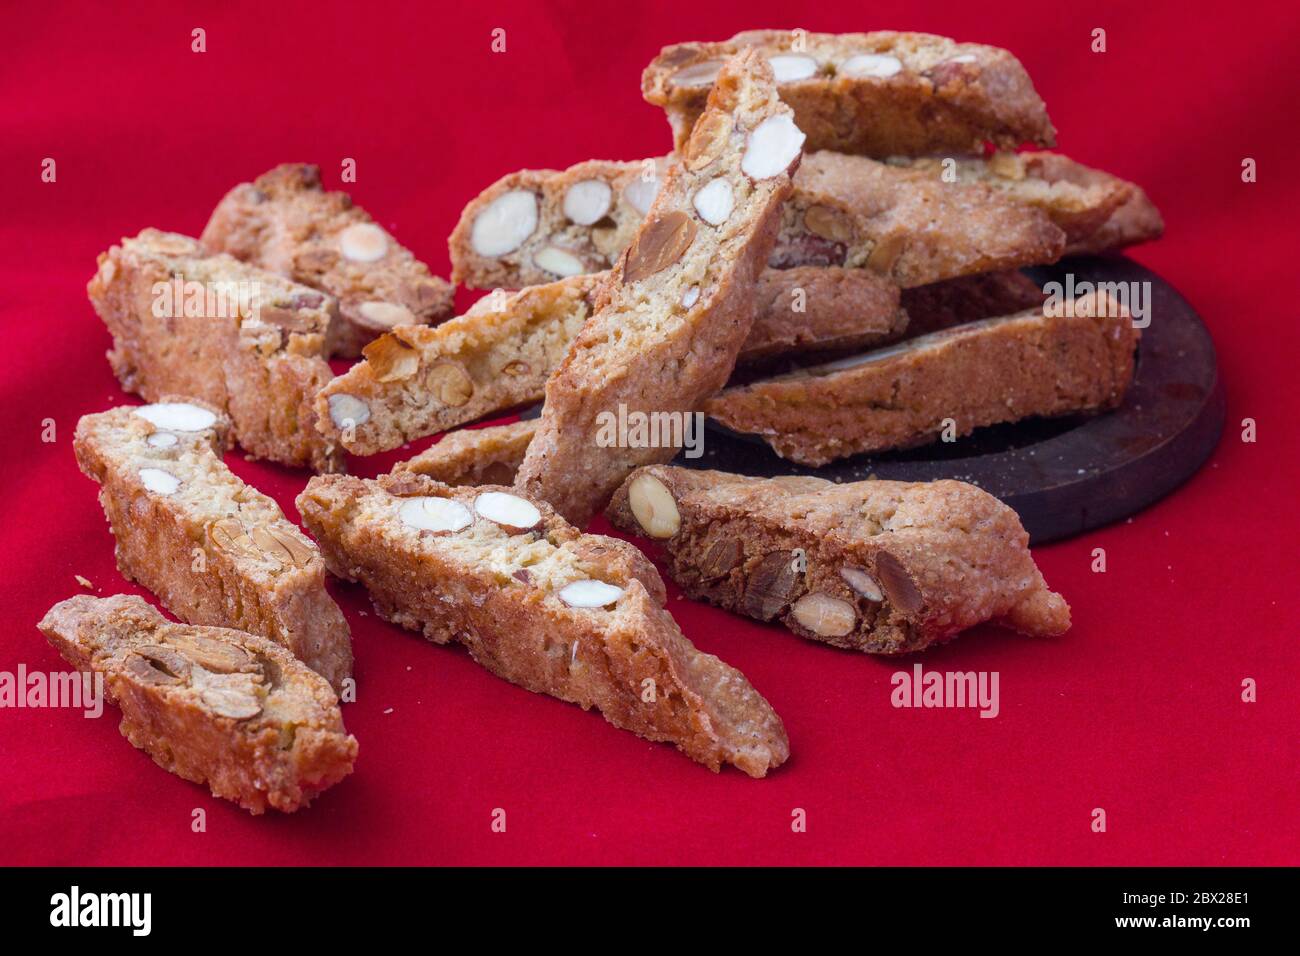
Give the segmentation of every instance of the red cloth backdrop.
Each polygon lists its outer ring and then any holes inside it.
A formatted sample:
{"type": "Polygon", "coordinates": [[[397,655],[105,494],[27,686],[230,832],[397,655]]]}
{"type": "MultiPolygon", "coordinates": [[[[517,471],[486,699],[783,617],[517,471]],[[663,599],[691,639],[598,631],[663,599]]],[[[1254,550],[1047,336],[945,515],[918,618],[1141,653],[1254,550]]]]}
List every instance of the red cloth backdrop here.
{"type": "MultiPolygon", "coordinates": [[[[769,0],[712,5],[674,1],[653,3],[347,4],[28,4],[8,7],[0,84],[3,310],[4,519],[0,524],[0,671],[64,667],[33,625],[86,576],[99,594],[144,593],[121,579],[94,485],[77,472],[70,443],[78,416],[127,401],[103,358],[110,339],[83,294],[99,251],[149,225],[196,235],[228,188],[286,160],[319,162],[332,189],[345,156],[358,161],[353,195],[439,273],[449,272],[445,241],[464,202],[501,174],[523,167],[562,167],[590,157],[638,158],[668,149],[668,125],[639,95],[639,72],[663,44],[767,26],[816,30],[915,29],[1008,47],[1024,62],[1049,106],[1064,152],[1144,184],[1167,218],[1167,238],[1131,253],[1179,287],[1213,330],[1227,387],[1229,427],[1210,463],[1183,488],[1131,520],[1036,552],[1046,579],[1072,603],[1074,628],[1059,640],[1033,640],[985,627],[919,659],[926,669],[998,671],[1002,713],[891,708],[890,674],[914,664],[840,652],[672,595],[669,606],[694,642],[740,668],[785,719],[794,756],[767,780],[708,772],[672,750],[614,729],[594,713],[516,688],[485,673],[457,648],[438,648],[377,619],[359,588],[331,585],[354,630],[359,698],[344,714],[361,747],[356,773],[301,814],[255,818],[160,770],[119,736],[115,712],[93,721],[67,710],[0,710],[0,863],[436,863],[1297,864],[1296,345],[1296,8],[1280,2],[1216,9],[1169,3],[1056,6],[1025,2],[825,4],[800,10],[769,0]],[[1258,183],[1241,182],[1244,157],[1258,161],[1258,183]],[[1240,421],[1257,420],[1258,442],[1242,443],[1240,421]],[[1089,51],[1095,27],[1107,30],[1107,53],[1089,51]],[[495,27],[506,29],[507,53],[489,52],[495,27]],[[40,181],[43,158],[57,160],[57,182],[40,181]],[[190,52],[193,28],[206,30],[206,53],[190,52]],[[191,832],[193,809],[207,809],[206,833],[191,832]],[[1089,570],[1096,547],[1107,551],[1107,573],[1089,570]],[[1107,811],[1107,832],[1091,832],[1094,807],[1107,811]],[[1243,679],[1257,681],[1258,702],[1241,701],[1243,679]],[[506,833],[491,830],[494,809],[506,810],[506,833]],[[795,809],[806,811],[807,832],[791,832],[795,809]],[[56,422],[57,440],[41,442],[43,420],[56,422]]],[[[307,476],[231,455],[231,467],[297,517],[291,502],[307,476]]],[[[390,456],[356,463],[363,476],[388,466],[390,456]]]]}

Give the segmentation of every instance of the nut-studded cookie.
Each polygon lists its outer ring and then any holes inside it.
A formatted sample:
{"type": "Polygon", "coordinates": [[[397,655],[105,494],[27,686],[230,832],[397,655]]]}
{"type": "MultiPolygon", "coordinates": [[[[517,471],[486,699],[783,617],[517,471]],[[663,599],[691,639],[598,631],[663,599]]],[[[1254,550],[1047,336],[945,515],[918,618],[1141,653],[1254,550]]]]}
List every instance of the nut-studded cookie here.
{"type": "Polygon", "coordinates": [[[80,418],[73,445],[81,471],[101,485],[99,498],[116,540],[117,563],[123,574],[154,592],[166,608],[189,624],[230,627],[264,636],[283,646],[338,689],[351,672],[352,654],[348,624],[324,587],[324,566],[315,544],[285,517],[275,502],[238,479],[220,459],[227,422],[211,408],[188,402],[168,402],[121,408],[80,418]]]}
{"type": "Polygon", "coordinates": [[[654,539],[666,552],[670,577],[688,594],[762,621],[778,621],[800,636],[869,653],[896,654],[923,649],[988,620],[1034,636],[1058,635],[1069,628],[1069,606],[1048,588],[1028,551],[1028,537],[1014,512],[990,495],[966,483],[948,480],[925,483],[878,481],[838,484],[811,477],[749,478],[721,472],[654,466],[636,471],[615,494],[605,514],[617,528],[654,539]]]}
{"type": "Polygon", "coordinates": [[[314,393],[333,377],[326,360],[325,344],[330,323],[337,320],[337,306],[331,297],[225,255],[206,252],[194,238],[149,228],[100,255],[98,269],[88,285],[89,298],[114,339],[108,359],[123,388],[154,402],[164,395],[186,395],[214,405],[230,417],[234,438],[249,456],[326,472],[343,469],[342,450],[315,429],[314,393]]]}
{"type": "Polygon", "coordinates": [[[110,699],[122,710],[121,733],[135,746],[147,752],[159,766],[187,780],[208,786],[212,793],[258,815],[269,807],[284,812],[294,812],[352,772],[358,742],[345,731],[337,699],[327,682],[273,642],[239,630],[172,624],[139,597],[122,595],[105,598],[78,595],[53,606],[38,626],[59,653],[82,672],[103,674],[110,699]]]}
{"type": "Polygon", "coordinates": [[[440,644],[458,641],[489,671],[524,688],[598,710],[610,723],[648,739],[672,743],[689,756],[716,771],[726,762],[757,778],[786,760],[789,747],[781,720],[741,673],[691,645],[664,607],[664,585],[649,561],[625,541],[577,532],[542,501],[528,500],[503,487],[454,488],[409,472],[367,480],[337,476],[313,479],[296,501],[305,523],[319,542],[331,572],[367,587],[379,614],[440,644]]]}
{"type": "Polygon", "coordinates": [[[1040,307],[1013,315],[957,326],[878,350],[727,389],[705,401],[704,412],[734,431],[759,435],[782,457],[813,467],[858,453],[914,446],[931,442],[947,429],[954,437],[967,434],[977,427],[1031,417],[1103,411],[1119,406],[1131,381],[1139,332],[1122,306],[1102,292],[1073,299],[1068,310],[1051,311],[1040,307]]]}
{"type": "Polygon", "coordinates": [[[597,440],[605,418],[627,414],[686,416],[725,383],[753,324],[755,282],[770,252],[783,204],[791,192],[791,174],[800,161],[803,136],[776,94],[771,69],[757,52],[748,51],[735,56],[721,72],[710,97],[710,105],[684,149],[681,163],[670,170],[643,225],[599,292],[596,311],[583,328],[560,367],[548,381],[542,420],[515,481],[529,496],[543,499],[580,527],[636,466],[671,459],[676,447],[644,447],[619,437],[612,447],[597,440]]]}
{"type": "Polygon", "coordinates": [[[705,106],[706,95],[725,60],[741,49],[752,49],[764,55],[774,70],[781,98],[793,108],[797,125],[807,133],[809,151],[828,150],[872,156],[979,153],[987,140],[1009,150],[1028,142],[1045,146],[1055,145],[1055,133],[1044,106],[1022,64],[1007,50],[925,34],[886,31],[837,35],[796,31],[752,30],[722,42],[677,44],[664,48],[642,74],[643,98],[665,109],[679,148],[684,143],[705,106]]]}
{"type": "MultiPolygon", "coordinates": [[[[598,273],[525,288],[514,294],[496,293],[479,301],[465,315],[432,328],[414,326],[398,328],[371,342],[364,350],[365,360],[321,389],[317,401],[318,426],[330,443],[338,442],[361,456],[391,449],[406,442],[542,399],[547,378],[557,369],[593,308],[595,293],[608,274],[598,273]]],[[[752,365],[781,355],[865,347],[899,339],[907,325],[907,316],[898,306],[900,291],[893,283],[858,270],[803,268],[761,273],[755,288],[756,319],[736,361],[752,365]]]]}
{"type": "Polygon", "coordinates": [[[332,355],[354,358],[368,341],[396,326],[437,322],[452,314],[452,288],[446,280],[439,278],[343,192],[324,192],[317,165],[283,164],[250,182],[238,185],[219,202],[201,236],[204,246],[279,273],[337,298],[340,320],[332,325],[328,348],[332,355]]]}

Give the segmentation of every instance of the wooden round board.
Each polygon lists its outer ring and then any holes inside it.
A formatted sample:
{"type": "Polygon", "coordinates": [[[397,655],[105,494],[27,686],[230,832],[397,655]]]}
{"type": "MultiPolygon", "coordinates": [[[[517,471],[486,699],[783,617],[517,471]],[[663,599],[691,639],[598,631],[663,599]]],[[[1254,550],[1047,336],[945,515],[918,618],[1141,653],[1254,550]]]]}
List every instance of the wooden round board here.
{"type": "Polygon", "coordinates": [[[1150,324],[1142,333],[1134,381],[1121,408],[1099,416],[1031,420],[979,429],[962,439],[876,455],[860,455],[813,469],[783,460],[756,437],[738,435],[709,421],[701,458],[679,456],[674,463],[689,467],[717,469],[755,476],[814,475],[840,482],[875,478],[918,482],[952,477],[979,486],[1015,508],[1035,545],[1071,536],[1130,515],[1172,491],[1200,467],[1216,445],[1224,424],[1225,406],[1212,340],[1196,312],[1168,283],[1140,265],[1121,257],[1087,257],[1028,272],[1040,282],[1062,281],[1069,272],[1076,282],[1150,282],[1150,324]]]}

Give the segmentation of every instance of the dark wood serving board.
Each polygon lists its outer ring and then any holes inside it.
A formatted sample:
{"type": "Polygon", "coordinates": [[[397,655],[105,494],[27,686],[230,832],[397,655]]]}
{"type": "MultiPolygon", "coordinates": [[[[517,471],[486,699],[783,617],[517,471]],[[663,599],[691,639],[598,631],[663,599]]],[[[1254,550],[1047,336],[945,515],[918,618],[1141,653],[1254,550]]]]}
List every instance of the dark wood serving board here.
{"type": "Polygon", "coordinates": [[[910,482],[955,478],[977,485],[1014,507],[1035,544],[1072,536],[1130,515],[1175,489],[1201,466],[1217,443],[1224,423],[1225,405],[1213,344],[1199,316],[1175,289],[1151,271],[1123,257],[1072,258],[1055,266],[1027,271],[1043,284],[1073,272],[1075,282],[1151,282],[1150,324],[1142,333],[1134,381],[1121,408],[1101,416],[1039,419],[983,428],[958,441],[875,455],[860,455],[813,469],[783,460],[757,437],[737,435],[710,420],[699,459],[678,458],[675,464],[761,476],[809,474],[841,482],[877,478],[910,482]]]}

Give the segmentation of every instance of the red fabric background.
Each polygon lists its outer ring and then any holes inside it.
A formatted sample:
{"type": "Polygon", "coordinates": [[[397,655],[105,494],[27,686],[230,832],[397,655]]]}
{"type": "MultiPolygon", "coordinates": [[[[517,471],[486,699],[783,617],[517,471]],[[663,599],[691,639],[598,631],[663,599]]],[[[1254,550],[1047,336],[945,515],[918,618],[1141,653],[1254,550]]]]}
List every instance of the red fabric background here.
{"type": "MultiPolygon", "coordinates": [[[[353,625],[360,698],[344,714],[361,747],[356,773],[302,814],[254,818],[157,768],[119,736],[113,710],[96,722],[66,710],[0,710],[0,863],[486,863],[1229,864],[1297,863],[1297,728],[1295,275],[1297,16],[1291,2],[1198,8],[1180,3],[1073,5],[878,2],[797,9],[768,0],[709,6],[676,2],[358,5],[13,4],[4,15],[2,186],[4,517],[0,525],[0,670],[62,668],[33,625],[52,603],[77,592],[81,573],[104,595],[125,590],[93,484],[77,472],[69,442],[78,416],[126,401],[103,358],[109,339],[83,294],[98,251],[150,224],[196,235],[224,191],[284,160],[317,161],[335,189],[343,156],[359,161],[353,194],[438,272],[448,273],[445,241],[465,200],[514,168],[661,154],[669,143],[663,116],[639,99],[639,71],[663,44],[769,25],[817,30],[918,29],[1006,46],[1023,59],[1050,108],[1065,152],[1143,183],[1167,216],[1168,238],[1132,254],[1174,283],[1201,312],[1215,335],[1228,392],[1228,429],[1210,464],[1177,493],[1128,522],[1036,551],[1047,580],[1073,604],[1075,627],[1061,640],[1031,640],[985,627],[919,659],[927,669],[999,671],[1002,715],[985,721],[969,710],[893,710],[889,675],[912,665],[826,649],[706,606],[670,601],[683,630],[703,648],[740,667],[786,720],[794,757],[765,781],[704,770],[673,750],[613,729],[596,715],[491,678],[458,649],[434,647],[375,618],[359,588],[333,588],[353,625]],[[1239,165],[1247,155],[1259,161],[1259,183],[1243,185],[1239,165]],[[490,30],[507,28],[508,54],[489,53],[490,30]],[[1091,54],[1089,32],[1106,28],[1110,52],[1091,54]],[[190,29],[206,28],[208,53],[190,53],[190,29]],[[1107,809],[1109,832],[1090,832],[1092,808],[1107,809]],[[45,156],[58,160],[57,184],[39,181],[45,156]],[[191,833],[191,809],[207,808],[207,833],[191,833]],[[1242,443],[1239,422],[1256,418],[1259,442],[1242,443]],[[1107,549],[1109,572],[1089,571],[1094,547],[1107,549]],[[1240,702],[1244,677],[1258,681],[1258,703],[1240,702]],[[507,833],[490,832],[493,808],[507,810],[507,833]],[[791,833],[792,809],[807,810],[807,833],[791,833]],[[57,442],[40,442],[42,419],[56,419],[57,442]]],[[[306,476],[230,456],[233,469],[291,509],[306,476]]],[[[362,475],[387,467],[388,458],[357,463],[362,475]]]]}

